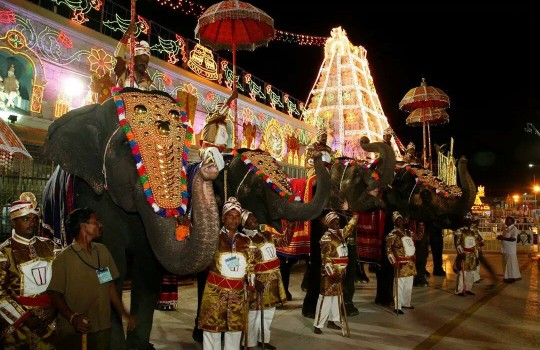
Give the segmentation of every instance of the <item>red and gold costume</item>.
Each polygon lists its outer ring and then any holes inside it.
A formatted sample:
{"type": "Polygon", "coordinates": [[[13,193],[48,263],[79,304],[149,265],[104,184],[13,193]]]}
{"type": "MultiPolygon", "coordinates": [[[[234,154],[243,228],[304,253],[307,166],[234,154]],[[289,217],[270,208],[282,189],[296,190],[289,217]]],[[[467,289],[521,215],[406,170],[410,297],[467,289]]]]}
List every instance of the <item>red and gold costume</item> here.
{"type": "MultiPolygon", "coordinates": [[[[323,328],[327,319],[336,323],[341,322],[339,311],[339,307],[338,297],[342,295],[342,284],[348,262],[347,238],[356,227],[358,217],[354,216],[344,229],[333,230],[329,228],[322,237],[320,241],[321,251],[321,282],[319,298],[317,303],[314,326],[316,328],[323,328]]],[[[333,219],[340,219],[335,212],[331,212],[326,215],[324,220],[326,227],[333,219]]]]}
{"type": "MultiPolygon", "coordinates": [[[[51,340],[54,330],[54,322],[55,312],[46,291],[52,275],[52,262],[56,254],[60,253],[60,247],[54,244],[52,240],[46,238],[34,236],[28,239],[15,233],[13,228],[12,236],[0,245],[0,312],[1,340],[6,349],[22,349],[21,345],[25,345],[24,349],[41,350],[55,349],[51,340]]],[[[39,214],[39,210],[35,206],[35,202],[21,200],[13,203],[10,212],[11,219],[25,216],[29,214],[39,214]]]]}
{"type": "Polygon", "coordinates": [[[227,234],[226,229],[221,229],[218,246],[214,260],[210,265],[206,284],[203,295],[199,317],[199,329],[210,332],[238,332],[244,330],[244,288],[253,258],[250,252],[251,239],[240,232],[236,232],[232,241],[227,234]]]}
{"type": "Polygon", "coordinates": [[[415,252],[415,246],[413,240],[411,231],[403,227],[404,220],[400,213],[396,211],[392,216],[395,227],[386,237],[386,251],[388,259],[394,267],[394,276],[395,280],[394,291],[394,303],[395,309],[402,313],[401,307],[412,308],[411,301],[413,282],[414,276],[416,275],[415,252]]]}
{"type": "Polygon", "coordinates": [[[466,292],[471,293],[474,281],[474,276],[473,271],[475,271],[479,262],[478,258],[479,254],[477,242],[478,238],[478,232],[470,226],[464,226],[454,232],[454,244],[456,248],[457,254],[454,264],[454,270],[457,274],[457,284],[455,293],[461,295],[466,292]]]}
{"type": "MultiPolygon", "coordinates": [[[[280,261],[277,255],[276,246],[285,246],[289,244],[293,234],[293,230],[287,230],[286,234],[281,235],[271,227],[265,225],[261,225],[260,230],[252,230],[244,229],[245,233],[251,238],[253,245],[257,248],[255,254],[255,286],[257,286],[257,292],[251,294],[249,307],[248,324],[249,329],[248,336],[248,347],[256,347],[257,343],[262,341],[261,330],[261,303],[264,310],[264,339],[265,343],[269,343],[270,339],[270,329],[277,305],[282,305],[286,303],[286,295],[280,271],[280,261]]],[[[244,211],[242,215],[243,226],[245,224],[248,216],[252,214],[248,211],[244,211]]]]}
{"type": "Polygon", "coordinates": [[[416,275],[415,256],[415,249],[411,231],[407,229],[394,228],[386,237],[386,249],[387,255],[393,255],[397,262],[399,262],[398,274],[397,278],[413,276],[416,275]]]}

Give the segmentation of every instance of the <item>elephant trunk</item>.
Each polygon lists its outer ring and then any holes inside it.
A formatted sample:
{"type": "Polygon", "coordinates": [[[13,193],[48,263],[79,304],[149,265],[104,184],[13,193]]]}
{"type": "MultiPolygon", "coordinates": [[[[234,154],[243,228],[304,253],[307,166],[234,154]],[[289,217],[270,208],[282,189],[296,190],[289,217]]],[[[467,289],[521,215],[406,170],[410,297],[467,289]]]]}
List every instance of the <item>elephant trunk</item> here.
{"type": "Polygon", "coordinates": [[[192,229],[190,236],[182,240],[177,240],[175,235],[176,219],[172,218],[164,218],[154,213],[151,207],[144,201],[139,205],[138,210],[143,219],[149,242],[155,255],[165,269],[174,274],[181,275],[193,274],[202,270],[209,265],[214,256],[217,247],[219,228],[219,216],[211,181],[204,181],[199,170],[193,180],[192,194],[192,220],[198,224],[192,229]]]}
{"type": "Polygon", "coordinates": [[[457,202],[455,213],[461,218],[470,210],[474,202],[476,195],[476,187],[473,180],[468,171],[467,166],[467,160],[465,157],[461,157],[458,162],[457,170],[459,175],[460,182],[462,191],[462,196],[457,202]]]}
{"type": "Polygon", "coordinates": [[[270,201],[270,211],[272,219],[285,219],[289,221],[299,221],[312,220],[319,216],[326,206],[329,199],[331,183],[330,175],[323,162],[320,154],[314,157],[314,166],[317,178],[316,179],[317,185],[314,197],[310,202],[306,203],[291,202],[284,200],[280,200],[270,201]]]}
{"type": "Polygon", "coordinates": [[[369,139],[367,144],[363,137],[361,144],[362,149],[369,152],[374,152],[379,153],[379,161],[376,167],[376,172],[378,175],[379,179],[370,184],[367,190],[368,191],[372,190],[376,188],[382,188],[386,187],[390,185],[394,179],[394,172],[396,163],[396,159],[395,154],[393,150],[390,146],[383,142],[377,142],[369,143],[369,139]]]}

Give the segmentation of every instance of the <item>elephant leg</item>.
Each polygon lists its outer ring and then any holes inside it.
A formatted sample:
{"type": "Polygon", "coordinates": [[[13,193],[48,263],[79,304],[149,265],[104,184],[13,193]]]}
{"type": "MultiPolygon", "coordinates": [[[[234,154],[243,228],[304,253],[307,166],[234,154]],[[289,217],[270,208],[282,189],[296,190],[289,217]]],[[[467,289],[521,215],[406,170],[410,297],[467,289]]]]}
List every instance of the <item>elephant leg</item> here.
{"type": "Polygon", "coordinates": [[[437,276],[445,276],[446,274],[443,268],[443,261],[442,257],[443,253],[443,238],[442,229],[438,228],[433,225],[429,225],[429,241],[431,248],[433,263],[434,267],[433,268],[433,274],[437,276]]]}
{"type": "Polygon", "coordinates": [[[286,257],[281,255],[278,255],[278,256],[280,260],[280,271],[284,288],[286,293],[287,300],[290,301],[292,300],[292,296],[290,292],[289,291],[290,275],[292,267],[292,266],[298,262],[297,258],[286,257]]]}
{"type": "Polygon", "coordinates": [[[131,274],[131,303],[130,312],[137,318],[137,326],[133,331],[128,333],[126,340],[128,349],[146,349],[150,348],[149,343],[153,320],[153,315],[159,296],[160,285],[162,280],[163,270],[154,256],[146,238],[145,233],[141,222],[139,229],[132,227],[131,232],[132,241],[130,245],[131,251],[133,258],[130,268],[131,274]]]}
{"type": "Polygon", "coordinates": [[[393,288],[394,270],[393,266],[389,263],[385,256],[380,266],[376,271],[377,285],[375,301],[376,304],[384,306],[388,306],[393,305],[393,288]]]}
{"type": "Polygon", "coordinates": [[[428,253],[428,248],[427,235],[423,235],[422,239],[414,241],[415,245],[416,253],[415,267],[416,265],[417,274],[414,278],[413,285],[421,287],[428,286],[428,282],[426,278],[426,268],[428,253]]]}
{"type": "Polygon", "coordinates": [[[193,340],[199,343],[203,343],[203,331],[198,326],[198,318],[200,310],[202,299],[208,273],[208,270],[205,269],[197,274],[197,310],[194,327],[192,334],[193,340]]]}
{"type": "Polygon", "coordinates": [[[355,284],[357,264],[356,240],[356,236],[354,233],[348,240],[348,263],[344,280],[343,296],[343,300],[346,308],[347,316],[355,316],[359,314],[358,309],[354,306],[353,301],[355,290],[355,284]],[[351,245],[351,241],[355,243],[351,245]]]}
{"type": "MultiPolygon", "coordinates": [[[[302,315],[309,318],[314,318],[315,316],[316,307],[320,291],[321,275],[321,269],[322,261],[321,259],[320,240],[325,231],[320,219],[316,219],[311,222],[310,249],[310,266],[308,276],[309,282],[302,308],[302,315]]],[[[323,215],[327,215],[325,211],[323,215]]]]}

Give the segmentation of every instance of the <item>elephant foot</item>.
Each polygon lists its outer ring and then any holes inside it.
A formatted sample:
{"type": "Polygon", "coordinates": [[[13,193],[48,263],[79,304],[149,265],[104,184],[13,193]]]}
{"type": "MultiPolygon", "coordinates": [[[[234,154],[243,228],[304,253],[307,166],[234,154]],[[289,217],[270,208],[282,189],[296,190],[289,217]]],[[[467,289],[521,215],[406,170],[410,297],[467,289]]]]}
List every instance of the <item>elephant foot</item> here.
{"type": "Polygon", "coordinates": [[[194,341],[199,343],[203,343],[203,332],[201,329],[195,328],[194,328],[192,333],[192,337],[194,341]]]}
{"type": "Polygon", "coordinates": [[[352,317],[357,315],[359,314],[359,310],[352,304],[345,304],[345,307],[346,313],[348,317],[352,317]]]}
{"type": "Polygon", "coordinates": [[[286,297],[287,301],[292,301],[292,296],[290,292],[288,291],[286,291],[286,297]]]}
{"type": "Polygon", "coordinates": [[[307,318],[314,319],[315,317],[315,312],[307,311],[302,311],[302,315],[307,318]]]}
{"type": "Polygon", "coordinates": [[[446,272],[442,269],[436,269],[433,271],[433,275],[436,276],[446,276],[446,272]]]}
{"type": "Polygon", "coordinates": [[[129,350],[155,350],[155,348],[153,344],[152,343],[148,343],[144,348],[136,347],[129,348],[129,350]]]}

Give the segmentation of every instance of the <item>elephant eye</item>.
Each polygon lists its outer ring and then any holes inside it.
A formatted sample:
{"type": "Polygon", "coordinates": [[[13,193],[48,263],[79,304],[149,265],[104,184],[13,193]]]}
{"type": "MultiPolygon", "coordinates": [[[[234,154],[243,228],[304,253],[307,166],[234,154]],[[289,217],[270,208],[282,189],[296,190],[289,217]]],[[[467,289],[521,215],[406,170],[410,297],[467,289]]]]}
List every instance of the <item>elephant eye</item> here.
{"type": "Polygon", "coordinates": [[[179,111],[175,110],[170,110],[169,113],[170,119],[171,117],[174,121],[178,121],[180,117],[180,115],[179,111]]]}
{"type": "Polygon", "coordinates": [[[147,113],[147,109],[146,106],[142,105],[136,105],[134,108],[134,112],[138,115],[142,115],[147,113]]]}

